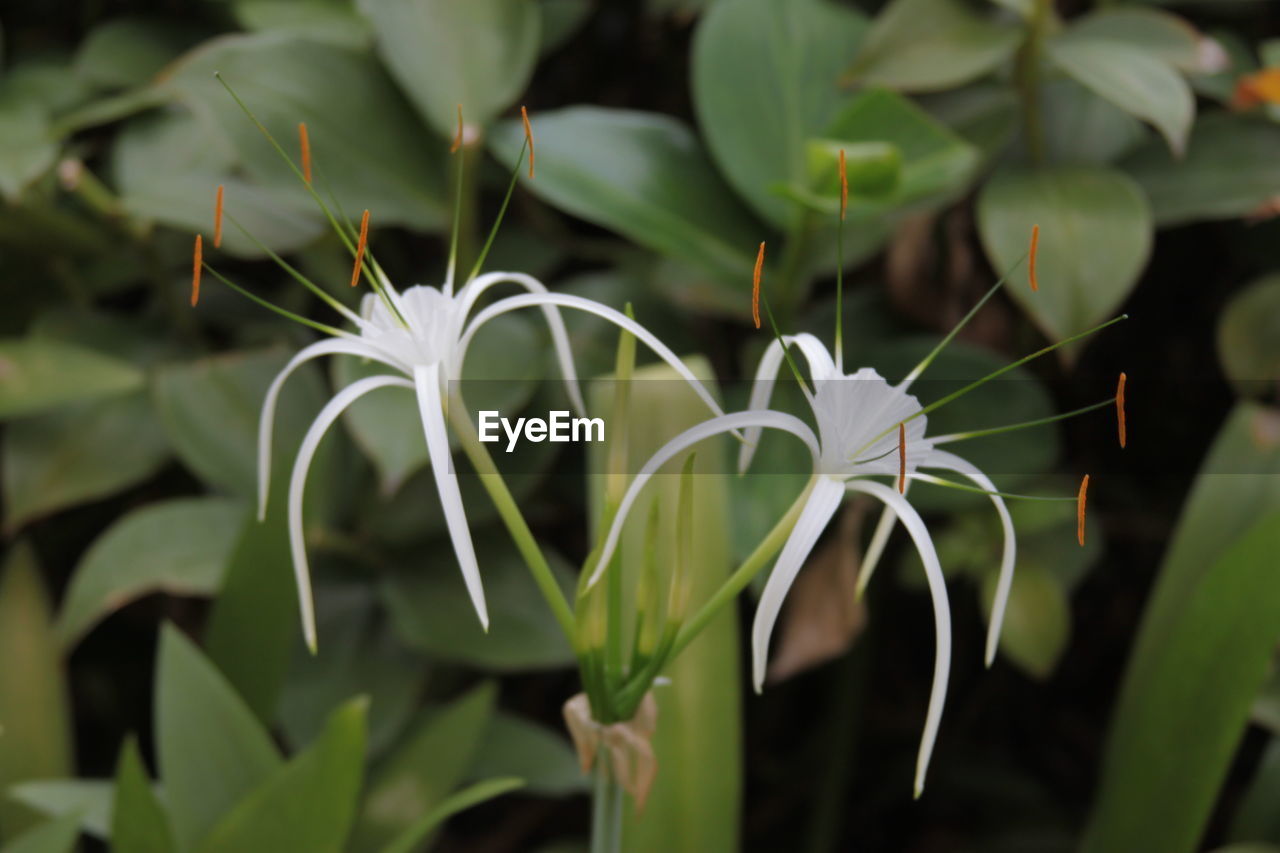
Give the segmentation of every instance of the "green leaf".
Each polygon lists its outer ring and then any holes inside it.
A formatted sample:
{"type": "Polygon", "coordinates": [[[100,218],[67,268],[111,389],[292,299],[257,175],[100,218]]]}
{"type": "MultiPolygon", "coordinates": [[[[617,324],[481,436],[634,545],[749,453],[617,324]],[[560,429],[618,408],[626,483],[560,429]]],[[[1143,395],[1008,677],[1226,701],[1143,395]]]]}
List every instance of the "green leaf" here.
{"type": "Polygon", "coordinates": [[[493,718],[489,728],[479,746],[468,775],[477,779],[501,776],[520,777],[530,793],[548,796],[562,796],[587,790],[589,784],[587,776],[581,771],[575,751],[563,732],[551,730],[537,723],[515,715],[499,712],[493,718]]]}
{"type": "Polygon", "coordinates": [[[1148,135],[1142,123],[1128,113],[1068,78],[1058,78],[1044,83],[1040,90],[1042,102],[1041,110],[1047,161],[1055,165],[1105,165],[1111,163],[1141,143],[1148,135]]]}
{"type": "Polygon", "coordinates": [[[1047,51],[1053,62],[1077,81],[1122,109],[1154,125],[1161,132],[1174,156],[1182,156],[1195,111],[1194,95],[1186,81],[1157,55],[1119,41],[1068,32],[1048,42],[1047,51]]]}
{"type": "MultiPolygon", "coordinates": [[[[50,606],[34,553],[27,543],[19,540],[8,549],[0,577],[0,719],[4,726],[0,744],[0,793],[25,780],[64,776],[72,772],[71,719],[60,655],[50,621],[50,606]]],[[[0,839],[10,838],[34,823],[34,814],[27,808],[0,796],[0,839]]]]}
{"type": "Polygon", "coordinates": [[[998,173],[984,186],[976,205],[981,241],[994,268],[1002,276],[1027,254],[1033,223],[1040,226],[1037,272],[1040,289],[1034,293],[1028,286],[1025,266],[1017,272],[1006,290],[1050,339],[1060,339],[1085,330],[1111,315],[1123,302],[1145,267],[1152,245],[1152,216],[1141,191],[1124,173],[1092,167],[1061,167],[1035,171],[1005,170],[998,173]]]}
{"type": "Polygon", "coordinates": [[[219,589],[237,533],[246,516],[243,505],[224,498],[206,497],[174,499],[146,505],[120,518],[92,544],[76,568],[58,616],[57,634],[64,649],[71,649],[103,617],[143,595],[159,590],[174,595],[212,595],[219,589]]]}
{"type": "Polygon", "coordinates": [[[537,5],[541,18],[539,55],[545,56],[557,50],[573,38],[582,29],[593,10],[592,0],[539,0],[537,5]]]}
{"type": "MultiPolygon", "coordinates": [[[[666,115],[590,107],[573,107],[533,116],[537,147],[537,177],[525,183],[534,193],[577,217],[613,230],[656,252],[683,259],[718,277],[748,284],[761,229],[735,202],[687,127],[666,115]]],[[[490,144],[502,162],[514,161],[524,136],[518,121],[496,125],[490,144]]]]}
{"type": "MultiPolygon", "coordinates": [[[[425,566],[415,563],[390,576],[382,585],[383,599],[399,637],[411,648],[443,659],[498,672],[546,669],[569,665],[573,660],[572,650],[538,592],[534,582],[504,533],[476,538],[477,558],[485,568],[484,581],[491,626],[487,634],[481,627],[471,607],[451,549],[443,543],[423,550],[440,556],[425,566]]],[[[552,566],[566,594],[574,589],[574,578],[561,561],[552,558],[552,566]]]]}
{"type": "Polygon", "coordinates": [[[353,821],[364,768],[366,699],[356,698],[334,711],[320,739],[285,765],[235,806],[198,847],[199,853],[235,853],[248,850],[269,850],[275,853],[337,853],[342,850],[353,821]]]}
{"type": "MultiPolygon", "coordinates": [[[[162,366],[154,375],[153,390],[157,411],[173,448],[190,469],[210,484],[251,501],[257,501],[258,463],[257,436],[261,406],[271,381],[287,362],[290,355],[278,349],[231,353],[162,366]]],[[[307,427],[323,405],[327,393],[315,365],[304,365],[290,377],[279,399],[274,427],[272,465],[272,505],[285,499],[282,490],[307,427]]],[[[329,475],[323,447],[309,476],[308,494],[325,494],[329,475]]]]}
{"type": "Polygon", "coordinates": [[[1185,72],[1201,71],[1201,36],[1193,26],[1178,16],[1161,10],[1137,8],[1130,6],[1102,9],[1072,22],[1069,32],[1071,36],[1119,43],[1140,50],[1185,72]]]}
{"type": "Polygon", "coordinates": [[[457,130],[457,105],[461,104],[465,122],[485,127],[525,90],[536,62],[540,40],[541,17],[537,5],[529,0],[469,0],[465,4],[446,0],[359,0],[359,5],[372,24],[381,55],[391,73],[437,132],[450,139],[457,130]]]}
{"type": "Polygon", "coordinates": [[[4,435],[2,472],[6,531],[15,531],[26,522],[97,498],[108,496],[153,475],[169,456],[165,439],[145,394],[139,393],[76,405],[10,423],[4,435]]]}
{"type": "Polygon", "coordinates": [[[162,628],[159,647],[155,708],[158,764],[179,848],[189,850],[246,796],[280,769],[282,762],[270,737],[232,687],[189,639],[168,623],[162,628]]]}
{"type": "Polygon", "coordinates": [[[47,114],[40,106],[29,102],[0,102],[0,126],[4,126],[4,133],[0,138],[0,195],[9,201],[17,200],[25,188],[53,166],[59,150],[51,130],[47,114]]]}
{"type": "Polygon", "coordinates": [[[73,65],[76,75],[91,86],[108,89],[142,86],[154,77],[185,48],[195,41],[193,30],[186,30],[145,18],[114,18],[94,27],[84,38],[77,50],[73,65]]]}
{"type": "Polygon", "coordinates": [[[1240,393],[1251,395],[1263,395],[1280,376],[1280,275],[1273,274],[1260,279],[1234,295],[1220,316],[1217,331],[1217,346],[1221,368],[1240,393]]]}
{"type": "Polygon", "coordinates": [[[820,134],[845,96],[835,84],[853,46],[859,42],[867,26],[864,15],[823,0],[794,0],[782,4],[768,0],[725,0],[714,5],[698,26],[693,45],[691,81],[698,120],[713,157],[732,185],[760,215],[782,229],[793,221],[796,207],[772,191],[774,184],[806,181],[806,140],[820,134]]]}
{"type": "Polygon", "coordinates": [[[1165,227],[1203,220],[1228,219],[1246,216],[1280,194],[1280,161],[1274,154],[1280,147],[1280,127],[1252,118],[1226,114],[1213,114],[1197,122],[1188,142],[1186,158],[1177,160],[1162,146],[1153,144],[1145,146],[1126,158],[1122,165],[1135,179],[1149,198],[1157,223],[1165,227]]]}
{"type": "Polygon", "coordinates": [[[79,834],[78,818],[74,815],[40,825],[15,838],[0,849],[0,853],[72,853],[79,834]]]}
{"type": "Polygon", "coordinates": [[[113,849],[133,853],[176,853],[177,848],[167,814],[153,789],[135,739],[130,737],[122,748],[117,767],[110,836],[113,849]]]}
{"type": "Polygon", "coordinates": [[[376,851],[399,837],[427,813],[444,802],[447,795],[463,778],[492,717],[497,692],[494,683],[484,683],[426,718],[376,773],[369,786],[353,839],[352,850],[357,851],[376,851]]]}
{"type": "Polygon", "coordinates": [[[964,0],[892,0],[874,20],[847,78],[863,84],[887,86],[902,91],[936,91],[955,87],[991,72],[1012,56],[1023,37],[1020,27],[978,14],[964,0]]]}
{"type": "Polygon", "coordinates": [[[1110,733],[1099,796],[1081,849],[1087,853],[1149,849],[1178,853],[1195,850],[1247,723],[1252,699],[1266,678],[1273,650],[1280,637],[1280,576],[1275,571],[1275,556],[1280,550],[1280,513],[1274,512],[1257,521],[1214,560],[1201,566],[1193,579],[1169,571],[1177,566],[1178,541],[1171,546],[1137,640],[1110,733]]]}
{"type": "Polygon", "coordinates": [[[235,0],[233,7],[236,18],[246,29],[284,31],[312,40],[353,48],[367,48],[372,40],[369,24],[357,13],[352,0],[253,0],[235,0]]]}
{"type": "Polygon", "coordinates": [[[523,781],[518,778],[499,778],[477,783],[448,797],[382,849],[381,853],[413,853],[426,838],[447,819],[455,814],[523,786],[523,781]]]}
{"type": "MultiPolygon", "coordinates": [[[[1010,590],[1006,616],[999,642],[1001,656],[1006,656],[1021,669],[1041,681],[1051,675],[1067,646],[1071,632],[1070,607],[1066,592],[1060,580],[1050,571],[1038,563],[1020,557],[1010,590]]],[[[988,618],[998,579],[998,572],[989,572],[983,585],[982,602],[988,618]]],[[[1064,538],[1062,548],[1069,547],[1069,542],[1064,538]]]]}
{"type": "MultiPolygon", "coordinates": [[[[220,669],[265,726],[273,722],[281,688],[299,633],[299,608],[283,508],[278,505],[262,522],[253,517],[246,518],[230,555],[209,617],[205,640],[208,656],[220,669]]],[[[333,703],[324,705],[324,709],[335,707],[333,703]]]]}
{"type": "MultiPolygon", "coordinates": [[[[189,53],[173,67],[165,85],[205,123],[206,145],[229,144],[250,176],[265,186],[290,189],[299,200],[307,199],[303,186],[212,74],[217,70],[297,162],[297,123],[308,124],[319,190],[330,190],[350,216],[371,208],[374,226],[396,224],[428,230],[442,225],[446,217],[443,145],[416,120],[410,107],[371,56],[338,46],[311,41],[279,31],[226,36],[189,53]]],[[[237,213],[236,198],[227,195],[227,211],[237,213]]],[[[207,186],[204,199],[212,199],[213,186],[207,186]]]]}
{"type": "Polygon", "coordinates": [[[128,363],[83,347],[51,340],[9,338],[0,341],[0,418],[34,414],[72,402],[125,393],[139,388],[143,381],[143,374],[128,363]]]}
{"type": "Polygon", "coordinates": [[[114,796],[114,786],[111,780],[69,778],[65,779],[47,779],[22,783],[10,789],[9,794],[13,801],[23,804],[38,813],[54,818],[78,817],[81,831],[99,839],[106,840],[110,835],[114,796]]]}
{"type": "Polygon", "coordinates": [[[1275,807],[1280,798],[1280,739],[1273,737],[1263,753],[1254,776],[1240,803],[1231,826],[1230,837],[1238,841],[1254,840],[1280,843],[1280,814],[1275,807]]]}

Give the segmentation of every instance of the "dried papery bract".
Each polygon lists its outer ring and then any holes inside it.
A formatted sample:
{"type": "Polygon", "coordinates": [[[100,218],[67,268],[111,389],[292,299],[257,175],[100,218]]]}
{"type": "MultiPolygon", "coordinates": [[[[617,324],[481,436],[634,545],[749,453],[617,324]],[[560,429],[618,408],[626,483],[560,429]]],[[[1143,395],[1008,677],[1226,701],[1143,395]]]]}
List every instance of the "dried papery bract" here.
{"type": "Polygon", "coordinates": [[[203,265],[203,257],[202,236],[197,234],[194,241],[193,258],[193,267],[191,297],[191,306],[195,307],[198,303],[200,291],[201,276],[203,265]]]}
{"type": "Polygon", "coordinates": [[[1037,266],[1039,231],[1039,225],[1035,223],[1032,227],[1028,257],[1028,273],[1030,285],[1032,291],[1038,291],[1037,266]]]}
{"type": "Polygon", "coordinates": [[[1120,372],[1118,380],[1115,401],[1117,417],[1118,440],[1121,448],[1126,447],[1127,437],[1127,432],[1125,400],[1126,373],[1120,372]]]}
{"type": "Polygon", "coordinates": [[[1087,493],[1090,477],[1087,473],[1082,479],[1077,498],[1077,534],[1078,542],[1081,547],[1085,546],[1086,519],[1087,493]]]}

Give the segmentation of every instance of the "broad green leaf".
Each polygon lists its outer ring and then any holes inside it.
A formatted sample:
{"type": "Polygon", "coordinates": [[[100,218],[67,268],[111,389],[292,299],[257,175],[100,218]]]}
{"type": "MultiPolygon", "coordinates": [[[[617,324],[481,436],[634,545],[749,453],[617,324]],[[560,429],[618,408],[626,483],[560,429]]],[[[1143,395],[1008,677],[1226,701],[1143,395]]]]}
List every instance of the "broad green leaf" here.
{"type": "MultiPolygon", "coordinates": [[[[383,598],[398,635],[410,648],[448,660],[499,672],[559,668],[573,662],[572,650],[505,532],[475,539],[477,557],[484,568],[484,584],[491,624],[487,634],[481,627],[469,600],[451,547],[442,541],[422,551],[435,557],[425,562],[416,559],[382,583],[383,598]]],[[[552,559],[552,566],[566,594],[573,590],[573,578],[561,561],[552,559]]]]}
{"type": "MultiPolygon", "coordinates": [[[[1045,567],[1020,555],[1010,592],[1006,614],[999,643],[1000,654],[1012,660],[1019,668],[1040,680],[1047,678],[1055,668],[1070,639],[1071,622],[1069,601],[1061,581],[1045,567]]],[[[998,578],[998,572],[988,572],[982,591],[982,602],[988,617],[998,578]]],[[[1061,548],[1071,547],[1070,541],[1064,537],[1061,548]]]]}
{"type": "Polygon", "coordinates": [[[496,684],[484,683],[443,708],[427,716],[376,772],[370,782],[353,838],[352,849],[360,853],[379,850],[398,837],[444,800],[463,778],[492,718],[496,694],[496,684]]]}
{"type": "MultiPolygon", "coordinates": [[[[166,364],[156,372],[152,386],[157,410],[172,447],[187,466],[208,483],[251,501],[257,501],[258,463],[257,436],[261,406],[271,381],[290,357],[280,349],[228,353],[185,363],[166,364]]],[[[283,489],[302,438],[327,395],[315,365],[305,365],[290,377],[280,396],[274,426],[272,462],[272,506],[284,500],[283,489]]],[[[324,493],[328,481],[323,447],[309,476],[309,494],[324,493]]]]}
{"type": "Polygon", "coordinates": [[[364,769],[366,700],[358,697],[335,710],[318,741],[290,761],[235,806],[198,847],[199,853],[237,853],[249,850],[269,850],[275,853],[337,853],[342,850],[353,821],[364,769]]]}
{"type": "Polygon", "coordinates": [[[714,159],[732,185],[760,215],[782,229],[791,225],[796,213],[795,205],[773,192],[772,186],[806,180],[806,142],[825,128],[845,95],[837,85],[838,76],[866,28],[866,19],[854,10],[822,0],[794,0],[782,4],[768,0],[725,0],[713,6],[699,24],[693,44],[691,82],[698,121],[714,159]]]}
{"type": "Polygon", "coordinates": [[[225,498],[204,497],[175,499],[146,505],[120,518],[92,544],[76,568],[59,613],[56,632],[64,649],[70,650],[105,615],[146,594],[157,591],[178,595],[214,595],[220,586],[236,536],[246,516],[243,505],[225,498]]]}
{"type": "Polygon", "coordinates": [[[286,31],[312,40],[354,48],[367,48],[371,41],[370,25],[357,13],[353,0],[235,0],[233,7],[236,18],[246,29],[286,31]]]}
{"type": "Polygon", "coordinates": [[[545,56],[557,50],[574,37],[582,28],[594,10],[591,0],[540,0],[537,4],[541,18],[539,55],[545,56]]]}
{"type": "Polygon", "coordinates": [[[134,367],[113,357],[75,345],[50,340],[9,338],[0,341],[0,418],[34,414],[72,402],[125,393],[139,388],[143,381],[143,374],[134,367]]]}
{"type": "Polygon", "coordinates": [[[887,86],[902,91],[936,91],[951,88],[973,80],[992,71],[1012,56],[1023,37],[1021,28],[978,13],[962,0],[893,0],[880,13],[874,21],[847,77],[862,84],[887,86]]]}
{"type": "Polygon", "coordinates": [[[177,849],[168,817],[152,786],[135,739],[127,739],[118,759],[110,836],[113,849],[133,853],[176,853],[177,849]]]}
{"type": "Polygon", "coordinates": [[[961,88],[919,97],[916,103],[961,138],[977,148],[984,165],[1001,157],[1020,126],[1020,104],[1016,92],[1009,86],[990,81],[982,81],[961,88]]]}
{"type": "Polygon", "coordinates": [[[1185,72],[1201,71],[1201,36],[1191,24],[1176,15],[1159,10],[1130,7],[1106,8],[1083,17],[1073,22],[1068,31],[1072,36],[1114,42],[1138,49],[1185,72]]]}
{"type": "MultiPolygon", "coordinates": [[[[281,144],[297,161],[297,124],[304,121],[308,127],[319,188],[330,189],[350,216],[370,208],[374,226],[397,224],[425,230],[440,226],[445,220],[444,147],[419,121],[378,64],[366,54],[280,32],[224,36],[186,55],[172,69],[165,85],[205,123],[206,145],[231,144],[246,172],[256,181],[273,188],[288,188],[298,199],[306,200],[304,187],[212,74],[217,70],[281,144]]],[[[234,197],[227,197],[228,212],[236,213],[234,197]]],[[[208,186],[204,198],[212,199],[213,186],[208,186]]]]}
{"type": "Polygon", "coordinates": [[[573,746],[562,731],[554,731],[525,718],[499,711],[494,717],[475,755],[469,774],[470,778],[481,779],[500,776],[512,776],[522,779],[528,792],[549,796],[561,796],[587,790],[590,780],[581,770],[573,746]]]}
{"type": "Polygon", "coordinates": [[[77,817],[82,832],[105,841],[110,835],[114,796],[114,783],[110,780],[66,778],[37,780],[18,784],[8,791],[13,801],[24,805],[38,813],[52,818],[77,817]]]}
{"type": "Polygon", "coordinates": [[[1220,316],[1217,331],[1217,346],[1221,368],[1240,393],[1251,395],[1263,394],[1280,376],[1280,275],[1270,275],[1255,282],[1233,296],[1220,316]]]}
{"type": "MultiPolygon", "coordinates": [[[[49,601],[33,551],[25,541],[19,541],[8,547],[0,577],[0,720],[3,724],[3,734],[0,738],[0,792],[6,792],[12,785],[26,780],[65,776],[72,772],[71,718],[62,664],[51,622],[49,601]]],[[[0,796],[0,839],[10,838],[34,823],[32,810],[0,796]]]]}
{"type": "Polygon", "coordinates": [[[0,849],[0,853],[72,853],[79,834],[78,820],[74,815],[38,826],[15,838],[0,849]]]}
{"type": "MultiPolygon", "coordinates": [[[[716,276],[747,285],[762,230],[737,204],[687,127],[666,115],[591,107],[573,107],[532,116],[537,148],[537,178],[524,184],[538,196],[574,215],[616,231],[647,248],[694,264],[716,276]]],[[[490,142],[500,161],[513,162],[524,136],[519,121],[498,124],[490,142]]]]}
{"type": "Polygon", "coordinates": [[[180,28],[151,19],[126,17],[108,20],[92,29],[79,45],[73,64],[75,74],[91,86],[107,89],[144,86],[184,49],[196,41],[194,30],[180,28]]]}
{"type": "Polygon", "coordinates": [[[26,103],[39,105],[42,110],[51,114],[60,114],[77,106],[92,94],[78,77],[65,57],[51,51],[38,57],[13,63],[6,68],[0,93],[0,101],[6,104],[26,103]]]}
{"type": "MultiPolygon", "coordinates": [[[[265,726],[273,723],[282,683],[300,633],[299,607],[282,506],[278,506],[261,522],[254,515],[245,519],[232,549],[208,621],[205,638],[207,654],[229,680],[265,726]]],[[[323,710],[336,706],[336,702],[324,705],[323,710]]]]}
{"type": "Polygon", "coordinates": [[[446,0],[359,0],[359,5],[373,26],[380,54],[393,76],[437,132],[450,139],[457,128],[457,106],[461,105],[465,122],[485,127],[523,92],[532,74],[539,48],[541,18],[537,5],[529,0],[469,0],[465,4],[446,0]]]}
{"type": "Polygon", "coordinates": [[[168,623],[162,628],[158,656],[155,707],[157,757],[173,827],[180,849],[191,850],[232,809],[281,767],[282,761],[269,735],[233,688],[190,640],[168,623]]]}
{"type": "Polygon", "coordinates": [[[1238,841],[1268,841],[1280,844],[1280,811],[1275,806],[1280,800],[1280,739],[1273,737],[1262,756],[1251,782],[1240,803],[1231,826],[1230,837],[1238,841]]]}
{"type": "Polygon", "coordinates": [[[1273,512],[1257,521],[1189,579],[1176,574],[1179,541],[1172,543],[1134,649],[1109,736],[1098,799],[1081,849],[1087,853],[1149,849],[1175,853],[1196,850],[1234,753],[1247,725],[1250,704],[1267,675],[1274,646],[1280,638],[1280,576],[1275,571],[1275,555],[1280,552],[1280,513],[1273,512]]]}
{"type": "Polygon", "coordinates": [[[1280,127],[1255,118],[1226,114],[1213,114],[1197,122],[1188,142],[1185,159],[1174,158],[1163,145],[1149,144],[1132,153],[1122,164],[1142,188],[1150,201],[1157,223],[1164,227],[1204,220],[1229,219],[1246,216],[1267,204],[1280,193],[1280,161],[1274,155],[1280,148],[1280,127]]]}
{"type": "Polygon", "coordinates": [[[51,130],[47,114],[38,105],[27,102],[0,102],[0,126],[4,126],[4,133],[0,138],[0,196],[10,202],[18,198],[26,187],[52,167],[58,154],[58,145],[51,130]]]}
{"type": "Polygon", "coordinates": [[[166,441],[145,394],[139,393],[71,406],[10,423],[4,435],[2,475],[5,510],[5,530],[14,531],[30,520],[85,502],[110,495],[153,475],[169,456],[166,441]]]}
{"type": "Polygon", "coordinates": [[[1148,135],[1141,122],[1128,113],[1069,78],[1060,78],[1045,82],[1041,88],[1041,112],[1047,161],[1054,165],[1105,165],[1111,163],[1141,143],[1148,135]]]}
{"type": "Polygon", "coordinates": [[[1175,157],[1183,153],[1195,111],[1194,96],[1190,87],[1177,71],[1152,52],[1117,41],[1069,32],[1048,42],[1047,53],[1055,64],[1077,81],[1122,109],[1154,125],[1161,132],[1175,157]]]}
{"type": "Polygon", "coordinates": [[[1006,290],[1050,339],[1060,339],[1085,330],[1107,318],[1123,303],[1147,263],[1152,243],[1151,213],[1140,189],[1124,173],[1092,167],[1062,167],[1035,171],[1005,170],[998,173],[984,187],[977,201],[978,228],[986,253],[998,275],[1007,273],[1027,254],[1033,224],[1040,227],[1037,265],[1038,293],[1029,290],[1025,265],[1017,271],[1006,290]]]}
{"type": "Polygon", "coordinates": [[[499,778],[476,783],[448,797],[382,849],[381,853],[413,853],[426,838],[447,819],[455,814],[523,786],[523,781],[518,778],[499,778]]]}

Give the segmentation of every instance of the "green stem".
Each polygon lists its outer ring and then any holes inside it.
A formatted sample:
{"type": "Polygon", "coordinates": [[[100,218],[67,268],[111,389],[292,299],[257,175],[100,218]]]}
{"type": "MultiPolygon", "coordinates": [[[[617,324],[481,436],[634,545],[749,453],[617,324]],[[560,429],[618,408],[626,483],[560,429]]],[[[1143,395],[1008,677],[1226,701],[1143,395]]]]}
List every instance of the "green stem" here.
{"type": "Polygon", "coordinates": [[[795,226],[788,235],[781,268],[781,302],[780,311],[783,324],[790,323],[795,314],[795,310],[805,294],[801,291],[807,286],[808,264],[814,228],[815,213],[806,208],[798,215],[795,226]]]}
{"type": "Polygon", "coordinates": [[[573,613],[554,575],[507,486],[487,450],[480,441],[468,416],[461,396],[455,393],[450,399],[448,417],[466,453],[509,531],[539,588],[551,609],[561,629],[572,645],[575,640],[575,621],[573,613]]]}
{"type": "Polygon", "coordinates": [[[614,778],[610,768],[608,751],[602,748],[597,751],[594,773],[592,826],[591,831],[591,853],[617,853],[621,850],[622,828],[622,801],[623,791],[614,778]]]}
{"type": "Polygon", "coordinates": [[[1040,87],[1041,81],[1040,66],[1044,40],[1052,8],[1052,0],[1033,0],[1034,4],[1028,27],[1027,39],[1018,53],[1015,73],[1022,103],[1025,142],[1033,164],[1041,167],[1046,162],[1046,146],[1041,110],[1040,87]]]}

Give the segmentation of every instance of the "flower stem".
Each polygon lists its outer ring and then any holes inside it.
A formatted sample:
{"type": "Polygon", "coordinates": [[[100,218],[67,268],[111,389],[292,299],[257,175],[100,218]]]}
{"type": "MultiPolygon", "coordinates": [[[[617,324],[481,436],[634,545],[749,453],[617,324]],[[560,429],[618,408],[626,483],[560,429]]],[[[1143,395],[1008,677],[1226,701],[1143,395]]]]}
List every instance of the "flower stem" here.
{"type": "Polygon", "coordinates": [[[1043,44],[1051,13],[1051,0],[1033,0],[1034,5],[1028,24],[1027,38],[1017,56],[1015,75],[1022,102],[1025,143],[1032,163],[1037,166],[1044,165],[1046,158],[1046,147],[1041,112],[1040,88],[1041,82],[1040,64],[1043,44]]]}
{"type": "Polygon", "coordinates": [[[558,583],[515,501],[487,450],[480,442],[473,425],[467,415],[461,396],[455,393],[450,399],[448,417],[460,439],[463,449],[484,485],[563,632],[572,644],[575,639],[575,621],[573,613],[558,583]]]}
{"type": "Polygon", "coordinates": [[[622,828],[622,789],[615,779],[611,771],[608,751],[602,748],[597,753],[594,771],[592,826],[590,853],[617,853],[621,850],[622,828]]]}

